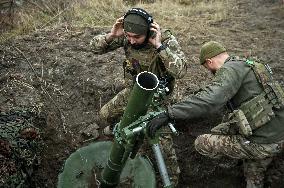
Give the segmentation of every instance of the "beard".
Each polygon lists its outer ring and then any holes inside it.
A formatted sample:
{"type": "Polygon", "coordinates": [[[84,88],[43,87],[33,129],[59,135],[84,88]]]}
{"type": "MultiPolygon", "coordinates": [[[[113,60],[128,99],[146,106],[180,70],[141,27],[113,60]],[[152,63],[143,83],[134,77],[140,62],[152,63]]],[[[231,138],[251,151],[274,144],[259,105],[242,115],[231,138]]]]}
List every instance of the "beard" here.
{"type": "Polygon", "coordinates": [[[148,33],[143,43],[139,44],[132,44],[129,42],[128,42],[131,47],[136,50],[138,50],[144,48],[146,46],[147,46],[149,38],[148,33]]]}
{"type": "Polygon", "coordinates": [[[144,48],[147,44],[148,43],[144,41],[142,44],[130,44],[129,42],[129,44],[133,49],[138,50],[144,48]]]}

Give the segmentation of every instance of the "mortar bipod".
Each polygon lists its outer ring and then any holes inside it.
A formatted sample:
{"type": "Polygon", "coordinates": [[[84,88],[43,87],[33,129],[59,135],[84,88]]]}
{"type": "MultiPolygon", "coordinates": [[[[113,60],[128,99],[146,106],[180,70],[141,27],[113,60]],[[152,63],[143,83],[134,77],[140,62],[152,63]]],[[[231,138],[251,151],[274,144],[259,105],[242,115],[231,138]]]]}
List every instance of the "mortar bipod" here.
{"type": "MultiPolygon", "coordinates": [[[[121,134],[121,139],[120,137],[121,142],[125,147],[128,152],[125,152],[129,154],[130,155],[125,156],[126,157],[130,156],[130,158],[134,158],[140,147],[144,138],[147,133],[147,125],[149,121],[150,120],[154,117],[161,113],[162,112],[149,112],[146,116],[142,116],[137,120],[128,126],[122,129],[121,134]]],[[[168,173],[162,153],[159,144],[158,145],[159,139],[159,134],[153,138],[147,137],[148,141],[149,142],[154,153],[154,155],[163,184],[164,188],[172,188],[173,186],[170,180],[168,173]]],[[[173,134],[178,135],[177,131],[172,123],[169,123],[168,125],[173,134]]]]}

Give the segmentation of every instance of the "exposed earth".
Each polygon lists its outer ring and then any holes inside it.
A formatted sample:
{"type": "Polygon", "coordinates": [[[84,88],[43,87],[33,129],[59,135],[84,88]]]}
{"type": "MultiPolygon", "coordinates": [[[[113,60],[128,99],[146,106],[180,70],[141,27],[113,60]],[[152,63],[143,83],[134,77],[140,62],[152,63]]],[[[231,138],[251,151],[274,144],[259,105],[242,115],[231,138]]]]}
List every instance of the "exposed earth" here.
{"type": "MultiPolygon", "coordinates": [[[[89,42],[93,36],[102,32],[106,32],[111,28],[77,28],[67,24],[56,28],[47,28],[36,31],[28,35],[18,37],[0,44],[0,112],[7,112],[17,107],[32,107],[36,109],[39,121],[33,121],[35,126],[41,130],[41,138],[43,142],[43,148],[40,154],[41,162],[29,183],[28,187],[56,187],[58,175],[66,158],[77,149],[95,140],[104,140],[108,138],[97,134],[96,129],[100,130],[111,122],[101,122],[98,117],[99,108],[123,88],[123,72],[121,63],[124,59],[123,48],[103,55],[95,55],[89,46],[89,42]],[[87,133],[81,131],[88,129],[87,133]]],[[[222,19],[209,19],[208,15],[201,14],[191,15],[188,19],[188,30],[174,32],[188,58],[188,72],[185,78],[179,81],[180,87],[179,92],[184,98],[195,90],[203,86],[210,80],[211,76],[207,71],[198,64],[198,55],[199,49],[204,42],[211,40],[222,41],[231,53],[242,56],[256,56],[269,63],[274,71],[274,76],[284,87],[284,5],[282,1],[270,0],[240,0],[232,3],[227,15],[222,19]]],[[[242,169],[242,161],[232,160],[225,158],[213,160],[199,155],[194,149],[193,144],[195,137],[203,133],[208,133],[210,129],[220,121],[220,114],[216,114],[213,121],[208,117],[191,122],[179,123],[175,125],[182,131],[181,135],[175,138],[175,144],[182,173],[180,179],[179,187],[245,187],[242,169]]],[[[284,153],[277,156],[268,170],[265,182],[267,187],[284,187],[284,153]]]]}

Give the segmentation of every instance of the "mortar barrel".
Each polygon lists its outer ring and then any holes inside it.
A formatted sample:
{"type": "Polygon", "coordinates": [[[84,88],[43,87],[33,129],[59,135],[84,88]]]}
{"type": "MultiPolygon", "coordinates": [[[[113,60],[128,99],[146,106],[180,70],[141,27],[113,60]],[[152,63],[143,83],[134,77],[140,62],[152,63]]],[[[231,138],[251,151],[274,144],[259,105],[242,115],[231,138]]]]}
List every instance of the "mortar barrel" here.
{"type": "Polygon", "coordinates": [[[123,145],[119,139],[120,131],[125,127],[129,125],[136,120],[141,116],[145,115],[152,100],[155,91],[159,83],[157,76],[155,74],[148,72],[142,72],[137,75],[135,84],[132,90],[125,110],[121,120],[118,126],[116,131],[117,131],[108,161],[106,166],[102,173],[102,181],[101,188],[107,187],[107,188],[111,187],[115,187],[119,182],[120,175],[123,168],[126,162],[125,155],[130,155],[125,153],[125,149],[123,145]]]}

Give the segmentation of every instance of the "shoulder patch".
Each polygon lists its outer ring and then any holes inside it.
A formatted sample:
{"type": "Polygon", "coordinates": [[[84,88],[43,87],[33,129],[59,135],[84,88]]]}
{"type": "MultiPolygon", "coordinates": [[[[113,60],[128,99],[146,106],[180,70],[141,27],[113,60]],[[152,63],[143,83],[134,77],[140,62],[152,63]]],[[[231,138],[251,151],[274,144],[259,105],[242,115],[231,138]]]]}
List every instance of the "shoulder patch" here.
{"type": "Polygon", "coordinates": [[[254,65],[254,61],[248,60],[246,60],[245,63],[250,66],[253,66],[254,65]]]}

